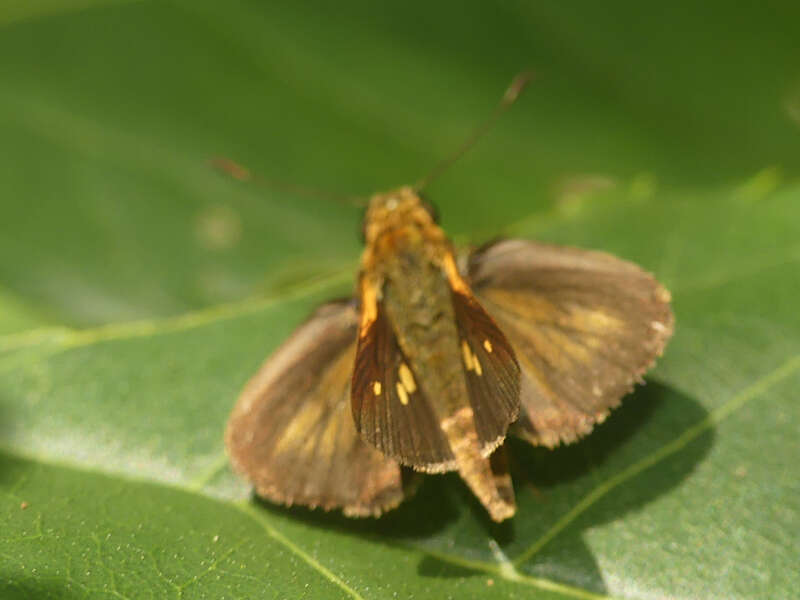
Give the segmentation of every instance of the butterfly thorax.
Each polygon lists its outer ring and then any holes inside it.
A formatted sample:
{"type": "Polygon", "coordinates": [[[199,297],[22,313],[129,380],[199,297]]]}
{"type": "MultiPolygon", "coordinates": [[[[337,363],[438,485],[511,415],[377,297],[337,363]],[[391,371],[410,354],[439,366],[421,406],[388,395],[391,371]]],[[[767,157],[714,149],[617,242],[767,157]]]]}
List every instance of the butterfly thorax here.
{"type": "Polygon", "coordinates": [[[468,404],[467,391],[460,360],[458,336],[454,317],[450,288],[442,264],[451,250],[444,234],[418,196],[411,188],[405,187],[392,192],[373,196],[367,211],[364,230],[367,244],[362,259],[362,275],[374,290],[396,336],[402,352],[424,391],[436,408],[437,416],[451,414],[453,410],[468,404]]]}

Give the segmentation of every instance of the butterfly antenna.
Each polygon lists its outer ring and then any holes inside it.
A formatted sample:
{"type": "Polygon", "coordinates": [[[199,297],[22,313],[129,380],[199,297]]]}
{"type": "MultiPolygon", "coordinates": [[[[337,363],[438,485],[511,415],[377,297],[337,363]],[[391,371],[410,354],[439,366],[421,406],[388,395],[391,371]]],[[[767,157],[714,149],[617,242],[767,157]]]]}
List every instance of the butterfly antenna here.
{"type": "Polygon", "coordinates": [[[439,162],[429,173],[415,184],[414,189],[419,192],[444,172],[468,151],[493,127],[496,122],[515,102],[529,82],[533,79],[534,73],[529,70],[516,75],[505,92],[501,100],[487,119],[477,127],[455,152],[439,162]]]}
{"type": "Polygon", "coordinates": [[[359,207],[364,207],[368,203],[366,198],[341,196],[329,193],[316,189],[267,178],[254,174],[250,169],[226,157],[213,157],[207,161],[210,166],[239,181],[251,182],[263,187],[303,197],[337,202],[359,207]]]}

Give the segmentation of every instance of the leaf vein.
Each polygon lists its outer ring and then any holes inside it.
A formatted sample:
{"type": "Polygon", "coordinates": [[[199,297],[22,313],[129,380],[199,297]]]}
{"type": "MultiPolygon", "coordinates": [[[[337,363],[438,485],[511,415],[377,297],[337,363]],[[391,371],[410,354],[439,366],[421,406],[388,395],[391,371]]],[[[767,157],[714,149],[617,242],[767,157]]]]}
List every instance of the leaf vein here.
{"type": "Polygon", "coordinates": [[[356,590],[351,587],[339,577],[266,521],[263,515],[259,512],[248,502],[240,502],[232,505],[253,519],[257,522],[269,537],[285,547],[312,568],[355,600],[366,600],[356,590]]]}
{"type": "Polygon", "coordinates": [[[110,341],[138,338],[152,337],[196,328],[219,321],[248,315],[282,303],[304,297],[351,279],[353,270],[349,268],[335,271],[325,276],[309,279],[278,294],[265,297],[253,297],[200,310],[188,312],[177,316],[158,319],[149,319],[104,325],[92,328],[78,330],[61,327],[57,328],[36,329],[0,337],[0,351],[14,350],[37,345],[50,341],[57,345],[53,351],[44,353],[45,358],[60,352],[110,341]]]}
{"type": "Polygon", "coordinates": [[[703,433],[718,424],[744,405],[800,370],[800,353],[790,358],[779,367],[766,374],[734,396],[728,401],[709,413],[706,417],[690,427],[677,437],[596,487],[581,500],[536,541],[513,560],[513,564],[517,566],[530,559],[592,506],[615,488],[666,458],[680,451],[703,433]]]}

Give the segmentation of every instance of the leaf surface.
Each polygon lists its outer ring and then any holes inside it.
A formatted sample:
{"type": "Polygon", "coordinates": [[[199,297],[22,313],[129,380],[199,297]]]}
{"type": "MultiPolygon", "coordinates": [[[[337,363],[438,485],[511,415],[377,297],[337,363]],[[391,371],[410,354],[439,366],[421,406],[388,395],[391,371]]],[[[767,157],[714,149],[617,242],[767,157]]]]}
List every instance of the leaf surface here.
{"type": "Polygon", "coordinates": [[[632,3],[617,3],[614,13],[585,2],[579,14],[556,3],[459,6],[459,11],[406,2],[380,12],[370,3],[269,4],[105,3],[97,1],[0,8],[0,178],[3,182],[0,246],[0,587],[3,597],[422,598],[788,597],[798,586],[800,495],[798,486],[800,350],[800,202],[796,73],[792,55],[797,7],[788,4],[773,15],[720,5],[671,7],[658,14],[632,3]],[[460,242],[478,243],[500,233],[610,251],[650,269],[673,291],[677,334],[649,379],[585,442],[551,451],[511,443],[519,512],[512,523],[494,526],[455,476],[427,477],[414,499],[378,521],[258,504],[228,467],[221,442],[224,423],[242,384],[319,301],[349,293],[358,262],[357,211],[345,204],[233,181],[207,168],[211,155],[230,156],[271,179],[299,183],[349,196],[414,181],[451,149],[492,106],[514,72],[528,65],[542,76],[485,141],[429,189],[447,230],[460,242]]]}

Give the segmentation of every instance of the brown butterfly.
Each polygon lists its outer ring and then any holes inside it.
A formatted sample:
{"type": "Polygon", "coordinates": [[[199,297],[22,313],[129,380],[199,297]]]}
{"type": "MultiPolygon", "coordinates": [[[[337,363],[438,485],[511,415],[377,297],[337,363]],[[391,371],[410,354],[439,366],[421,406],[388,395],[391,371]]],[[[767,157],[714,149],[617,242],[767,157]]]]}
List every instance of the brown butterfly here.
{"type": "MultiPolygon", "coordinates": [[[[514,495],[501,445],[509,431],[535,444],[551,447],[578,439],[603,420],[661,353],[674,327],[669,294],[652,276],[635,265],[608,254],[514,239],[492,243],[459,259],[428,204],[420,198],[417,185],[371,197],[364,221],[365,242],[356,298],[322,305],[265,363],[243,391],[231,415],[225,441],[234,467],[253,483],[257,494],[274,502],[342,510],[349,516],[377,515],[398,505],[404,498],[402,466],[429,473],[457,471],[496,522],[515,514],[514,495]]],[[[509,105],[522,88],[517,80],[500,107],[509,105]]]]}

